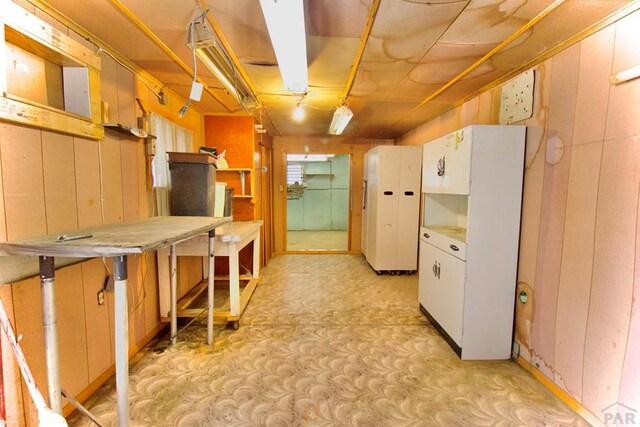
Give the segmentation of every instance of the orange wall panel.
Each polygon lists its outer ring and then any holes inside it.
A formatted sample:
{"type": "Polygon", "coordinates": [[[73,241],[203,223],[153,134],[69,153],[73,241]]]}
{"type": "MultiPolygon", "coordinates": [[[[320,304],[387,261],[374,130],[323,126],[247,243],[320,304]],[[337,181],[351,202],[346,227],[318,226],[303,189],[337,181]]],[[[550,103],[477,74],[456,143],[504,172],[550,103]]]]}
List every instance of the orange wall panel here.
{"type": "Polygon", "coordinates": [[[76,174],[76,187],[77,201],[78,223],[79,228],[102,225],[101,183],[99,151],[99,142],[80,138],[74,138],[74,154],[76,174]]]}
{"type": "Polygon", "coordinates": [[[103,201],[102,206],[105,224],[122,222],[124,218],[123,205],[123,196],[121,162],[120,142],[118,138],[107,133],[104,140],[100,141],[101,169],[101,177],[103,192],[103,201]]]}

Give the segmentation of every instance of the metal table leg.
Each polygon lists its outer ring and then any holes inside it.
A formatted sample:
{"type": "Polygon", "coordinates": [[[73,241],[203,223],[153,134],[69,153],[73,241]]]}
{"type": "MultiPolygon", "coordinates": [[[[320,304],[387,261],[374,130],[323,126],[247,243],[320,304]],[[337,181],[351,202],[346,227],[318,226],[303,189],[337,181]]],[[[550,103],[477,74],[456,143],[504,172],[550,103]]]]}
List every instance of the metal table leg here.
{"type": "Polygon", "coordinates": [[[176,344],[177,340],[177,256],[175,243],[170,246],[170,299],[171,307],[170,305],[171,325],[170,329],[171,345],[176,344]]]}
{"type": "Polygon", "coordinates": [[[61,393],[59,375],[59,359],[57,333],[55,301],[54,284],[54,276],[55,270],[53,257],[40,256],[39,259],[41,286],[43,318],[45,345],[45,351],[47,371],[49,405],[54,412],[62,415],[61,393]]]}
{"type": "Polygon", "coordinates": [[[115,352],[116,374],[117,406],[117,412],[118,426],[123,427],[128,426],[129,414],[128,387],[129,372],[128,357],[128,311],[127,290],[128,286],[127,255],[114,257],[115,285],[115,306],[114,310],[115,328],[115,352]]]}
{"type": "Polygon", "coordinates": [[[212,345],[214,340],[213,331],[214,305],[214,297],[215,277],[214,273],[215,263],[214,249],[215,229],[209,231],[209,260],[208,283],[208,306],[207,329],[207,341],[208,345],[212,345]]]}

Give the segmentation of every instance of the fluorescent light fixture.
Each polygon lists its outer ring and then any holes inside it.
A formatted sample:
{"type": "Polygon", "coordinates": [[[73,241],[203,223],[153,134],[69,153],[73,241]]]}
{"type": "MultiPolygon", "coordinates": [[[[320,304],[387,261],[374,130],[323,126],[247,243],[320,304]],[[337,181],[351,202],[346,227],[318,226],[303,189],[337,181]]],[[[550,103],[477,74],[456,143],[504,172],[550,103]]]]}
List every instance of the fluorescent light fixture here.
{"type": "Polygon", "coordinates": [[[347,125],[353,116],[353,112],[345,105],[338,107],[334,113],[333,118],[331,124],[329,128],[328,134],[333,135],[340,135],[344,130],[347,125]]]}
{"type": "Polygon", "coordinates": [[[640,65],[627,69],[619,72],[610,78],[611,83],[615,85],[623,83],[634,79],[640,77],[640,65]]]}
{"type": "Polygon", "coordinates": [[[304,119],[305,115],[305,111],[301,104],[297,104],[296,108],[294,109],[293,116],[294,120],[298,121],[302,121],[304,119]]]}
{"type": "Polygon", "coordinates": [[[227,77],[219,68],[213,61],[211,56],[206,48],[196,48],[196,54],[197,56],[225,87],[229,92],[237,98],[239,97],[237,90],[227,77]]]}
{"type": "Polygon", "coordinates": [[[308,88],[306,37],[304,18],[303,0],[260,0],[261,6],[285,88],[292,93],[306,93],[308,88]]]}

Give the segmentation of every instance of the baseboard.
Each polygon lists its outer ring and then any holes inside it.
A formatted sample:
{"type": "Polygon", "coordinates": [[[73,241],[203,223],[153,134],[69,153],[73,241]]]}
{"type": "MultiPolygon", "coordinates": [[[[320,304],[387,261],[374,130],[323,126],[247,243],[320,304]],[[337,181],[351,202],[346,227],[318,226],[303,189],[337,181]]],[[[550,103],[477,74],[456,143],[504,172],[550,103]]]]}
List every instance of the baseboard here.
{"type": "MultiPolygon", "coordinates": [[[[74,397],[78,402],[83,403],[115,374],[115,365],[112,365],[92,382],[76,396],[74,397]]],[[[129,348],[129,361],[135,356],[155,337],[165,328],[166,328],[168,324],[160,323],[138,343],[129,348]]],[[[77,408],[70,403],[67,403],[63,408],[63,415],[65,418],[72,414],[77,408]]]]}
{"type": "Polygon", "coordinates": [[[579,402],[556,384],[535,367],[525,360],[521,355],[515,360],[520,366],[531,374],[557,397],[565,403],[570,408],[587,422],[593,426],[605,426],[602,422],[579,402]]]}

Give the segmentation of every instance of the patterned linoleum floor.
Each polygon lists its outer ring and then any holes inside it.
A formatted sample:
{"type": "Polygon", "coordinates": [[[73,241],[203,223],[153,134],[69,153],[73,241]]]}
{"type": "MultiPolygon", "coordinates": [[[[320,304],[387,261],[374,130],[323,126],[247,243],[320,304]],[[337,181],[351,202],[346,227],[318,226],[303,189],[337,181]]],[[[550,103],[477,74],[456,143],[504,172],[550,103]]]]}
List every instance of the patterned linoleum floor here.
{"type": "MultiPolygon", "coordinates": [[[[378,276],[360,255],[288,255],[275,257],[267,268],[237,331],[217,328],[214,348],[206,346],[206,327],[191,326],[175,346],[168,346],[166,337],[145,350],[144,356],[130,370],[131,426],[544,426],[588,425],[515,363],[509,361],[461,362],[419,312],[417,301],[417,276],[378,276]]],[[[105,426],[116,425],[114,384],[109,381],[86,404],[105,426]]],[[[71,426],[93,425],[86,419],[74,414],[69,420],[71,426]]]]}

